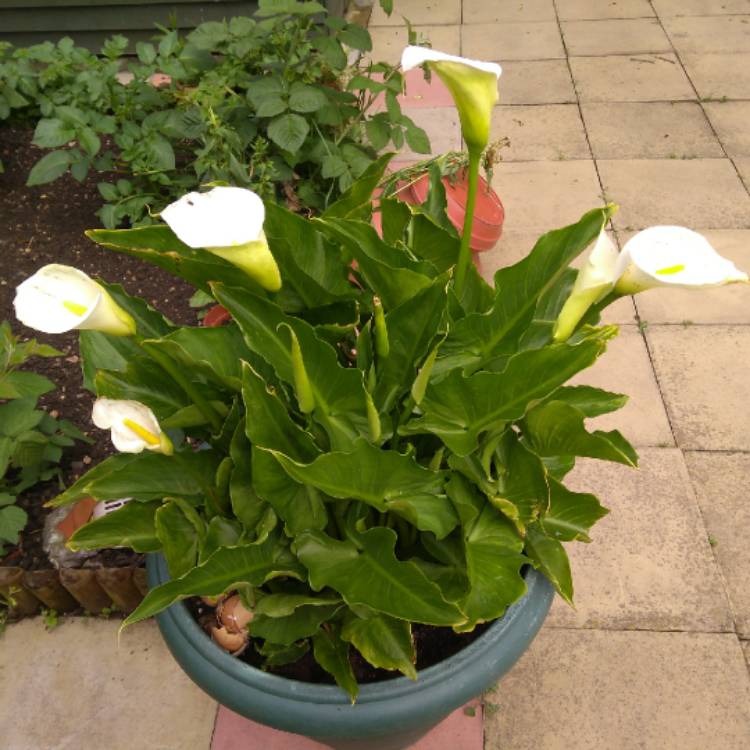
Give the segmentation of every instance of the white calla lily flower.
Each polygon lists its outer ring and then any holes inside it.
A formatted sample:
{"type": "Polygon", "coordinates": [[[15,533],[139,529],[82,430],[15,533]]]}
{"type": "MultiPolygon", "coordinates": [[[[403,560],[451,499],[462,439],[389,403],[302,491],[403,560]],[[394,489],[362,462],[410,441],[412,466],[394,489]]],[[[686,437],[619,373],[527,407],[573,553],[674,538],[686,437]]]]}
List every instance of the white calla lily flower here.
{"type": "Polygon", "coordinates": [[[617,261],[615,290],[621,294],[632,294],[659,286],[686,288],[699,288],[721,286],[732,283],[748,283],[748,275],[738,269],[732,262],[718,254],[705,237],[687,228],[675,226],[655,226],[637,233],[625,245],[617,261]]]}
{"type": "Polygon", "coordinates": [[[92,420],[98,428],[111,430],[111,439],[118,451],[126,453],[140,453],[145,450],[149,450],[171,455],[174,451],[172,442],[162,430],[152,410],[147,406],[137,401],[102,398],[95,400],[92,413],[92,420]]]}
{"type": "Polygon", "coordinates": [[[459,113],[463,137],[470,151],[482,151],[488,143],[492,110],[498,99],[497,83],[502,71],[501,66],[495,63],[479,61],[447,54],[428,48],[416,46],[407,46],[402,53],[401,66],[405,72],[420,65],[425,64],[438,75],[449,90],[459,113]]]}
{"type": "Polygon", "coordinates": [[[130,336],[136,333],[135,320],[117,304],[103,287],[83,272],[73,267],[57,264],[50,264],[43,267],[17,287],[14,306],[17,319],[28,327],[50,334],[58,334],[73,330],[95,330],[117,336],[130,336]]]}
{"type": "Polygon", "coordinates": [[[614,290],[618,296],[630,295],[656,287],[672,287],[694,289],[720,286],[732,283],[748,283],[748,275],[736,268],[734,264],[717,253],[705,237],[687,228],[675,226],[655,226],[635,234],[624,246],[619,254],[603,228],[591,253],[579,273],[571,293],[557,319],[553,334],[554,341],[564,341],[570,336],[589,308],[614,290]]]}
{"type": "Polygon", "coordinates": [[[281,286],[281,279],[278,267],[269,248],[263,229],[265,210],[262,199],[254,192],[245,188],[220,186],[203,193],[191,192],[166,207],[160,214],[179,239],[191,248],[202,248],[228,261],[242,270],[266,289],[276,292],[281,286]]]}

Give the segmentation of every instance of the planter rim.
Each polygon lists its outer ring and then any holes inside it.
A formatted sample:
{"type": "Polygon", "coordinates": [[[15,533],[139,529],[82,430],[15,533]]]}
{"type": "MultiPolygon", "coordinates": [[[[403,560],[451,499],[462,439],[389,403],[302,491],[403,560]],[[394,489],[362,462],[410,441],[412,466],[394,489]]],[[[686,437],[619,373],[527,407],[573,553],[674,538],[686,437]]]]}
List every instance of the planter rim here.
{"type": "MultiPolygon", "coordinates": [[[[496,672],[502,666],[501,675],[511,667],[541,627],[552,601],[554,591],[544,575],[529,567],[526,573],[527,592],[522,598],[509,607],[504,616],[496,621],[478,638],[459,652],[432,666],[420,671],[418,681],[412,681],[402,675],[386,681],[361,684],[356,704],[351,707],[349,698],[338,686],[304,682],[264,672],[230,655],[214,643],[193,618],[183,602],[177,602],[156,616],[163,635],[167,629],[176,630],[200,655],[228,677],[247,686],[281,698],[297,698],[303,701],[335,707],[347,706],[352,713],[366,704],[398,700],[413,694],[442,688],[470,665],[483,672],[496,672]],[[487,660],[487,650],[507,639],[507,647],[495,660],[487,660]]],[[[149,587],[154,586],[169,579],[166,563],[161,554],[150,554],[147,561],[149,587]]]]}

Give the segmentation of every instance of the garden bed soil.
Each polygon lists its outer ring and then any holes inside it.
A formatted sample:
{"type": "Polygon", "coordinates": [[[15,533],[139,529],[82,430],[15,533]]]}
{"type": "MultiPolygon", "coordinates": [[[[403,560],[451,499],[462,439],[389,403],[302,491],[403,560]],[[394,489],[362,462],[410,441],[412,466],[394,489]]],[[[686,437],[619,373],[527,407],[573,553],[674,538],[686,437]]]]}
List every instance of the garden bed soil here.
{"type": "MultiPolygon", "coordinates": [[[[6,171],[0,175],[0,313],[0,320],[8,319],[16,335],[35,338],[64,352],[64,357],[32,360],[28,367],[52,380],[58,388],[40,399],[41,407],[73,422],[96,442],[91,445],[79,444],[65,452],[61,465],[63,482],[67,486],[113,451],[108,434],[93,427],[90,418],[94,395],[83,388],[76,332],[51,336],[25,328],[15,318],[12,305],[16,286],[46,263],[73,265],[93,277],[122,284],[129,294],[141,297],[177,324],[197,324],[196,312],[187,304],[193,289],[183,281],[139,260],[99,247],[84,236],[84,230],[102,226],[95,213],[103,202],[96,185],[109,175],[92,175],[82,184],[68,175],[50,184],[29,188],[24,185],[30,169],[44,152],[31,145],[32,130],[21,127],[2,127],[0,131],[0,156],[6,171]]],[[[42,504],[60,491],[57,482],[48,482],[24,492],[17,503],[29,514],[29,522],[18,545],[0,563],[30,569],[51,567],[41,545],[42,526],[46,512],[42,504]]],[[[137,564],[136,556],[124,550],[102,551],[94,562],[106,567],[137,564]]]]}

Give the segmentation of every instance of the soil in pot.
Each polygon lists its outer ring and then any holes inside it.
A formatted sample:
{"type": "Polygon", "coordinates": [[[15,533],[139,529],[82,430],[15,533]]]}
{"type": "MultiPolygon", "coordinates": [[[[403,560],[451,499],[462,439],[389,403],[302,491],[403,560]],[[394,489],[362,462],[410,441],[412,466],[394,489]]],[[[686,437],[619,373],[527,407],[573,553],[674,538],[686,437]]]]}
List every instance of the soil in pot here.
{"type": "MultiPolygon", "coordinates": [[[[477,626],[471,633],[457,633],[448,627],[440,627],[418,624],[412,626],[413,638],[417,657],[416,666],[417,670],[423,670],[446,659],[462,650],[475,640],[491,626],[491,621],[477,626]]],[[[318,684],[334,684],[334,680],[329,673],[322,669],[315,660],[310,649],[299,661],[282,666],[267,668],[268,672],[289,679],[318,684]]],[[[389,680],[401,676],[400,672],[374,668],[354,647],[350,647],[350,660],[355,677],[359,684],[364,684],[389,680]]],[[[190,612],[196,621],[201,623],[209,619],[213,621],[213,609],[205,606],[199,598],[186,600],[190,612]]],[[[261,643],[251,638],[250,643],[243,653],[236,658],[258,669],[263,669],[264,657],[259,654],[254,645],[261,643]]]]}
{"type": "MultiPolygon", "coordinates": [[[[67,486],[113,451],[108,435],[93,428],[90,417],[94,395],[83,389],[76,333],[51,336],[27,329],[16,321],[12,305],[16,286],[43,265],[53,263],[72,265],[95,277],[122,284],[130,294],[142,297],[176,323],[193,325],[197,323],[195,311],[187,304],[193,289],[184,282],[138,260],[99,247],[84,236],[84,230],[102,225],[94,213],[103,203],[96,184],[108,179],[109,175],[93,174],[82,184],[69,175],[51,184],[30,188],[24,186],[30,169],[45,152],[31,145],[33,131],[27,127],[0,127],[0,156],[6,171],[0,175],[0,214],[4,229],[0,237],[0,256],[2,263],[0,277],[0,320],[8,319],[17,335],[36,338],[65,352],[64,357],[32,360],[28,367],[52,379],[58,388],[42,397],[39,406],[73,422],[96,440],[92,445],[78,444],[64,453],[62,461],[63,482],[67,486]]],[[[39,485],[22,494],[18,504],[28,513],[29,521],[19,544],[0,560],[0,565],[18,566],[30,570],[51,567],[42,546],[42,529],[46,512],[42,504],[59,492],[57,481],[39,485]]],[[[141,557],[125,550],[107,550],[88,560],[86,564],[102,567],[133,566],[141,557]]]]}

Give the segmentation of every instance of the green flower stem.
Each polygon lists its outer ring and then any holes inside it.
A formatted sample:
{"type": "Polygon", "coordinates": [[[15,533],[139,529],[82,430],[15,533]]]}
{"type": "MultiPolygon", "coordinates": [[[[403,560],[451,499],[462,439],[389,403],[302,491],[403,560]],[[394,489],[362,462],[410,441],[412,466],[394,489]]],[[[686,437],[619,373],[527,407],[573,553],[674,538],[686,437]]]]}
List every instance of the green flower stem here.
{"type": "Polygon", "coordinates": [[[455,281],[455,287],[457,295],[460,300],[464,288],[466,276],[471,260],[471,250],[470,246],[478,185],[479,170],[481,157],[481,149],[469,148],[468,189],[464,223],[458,260],[456,268],[455,281]]]}
{"type": "Polygon", "coordinates": [[[211,426],[215,434],[220,432],[222,424],[221,417],[211,404],[183,374],[180,369],[169,357],[165,355],[155,346],[150,346],[148,341],[136,337],[137,342],[172,378],[195,404],[211,426]]]}

